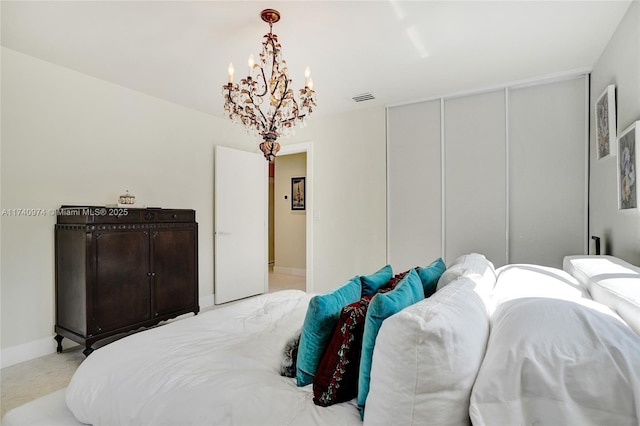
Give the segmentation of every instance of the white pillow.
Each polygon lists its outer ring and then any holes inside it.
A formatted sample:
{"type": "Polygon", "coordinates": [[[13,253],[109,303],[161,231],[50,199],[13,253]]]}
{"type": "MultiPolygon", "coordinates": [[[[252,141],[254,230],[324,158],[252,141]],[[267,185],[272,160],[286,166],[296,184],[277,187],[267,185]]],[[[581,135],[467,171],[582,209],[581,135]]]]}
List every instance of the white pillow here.
{"type": "Polygon", "coordinates": [[[497,280],[492,294],[492,298],[496,305],[515,299],[527,297],[543,297],[569,300],[579,298],[591,299],[587,290],[573,277],[566,272],[557,268],[525,264],[512,264],[497,269],[497,280]]]}
{"type": "Polygon", "coordinates": [[[490,294],[495,284],[496,279],[496,275],[494,266],[484,255],[476,253],[473,253],[461,256],[455,260],[453,264],[449,266],[441,276],[437,285],[437,291],[457,279],[464,276],[470,278],[478,284],[478,293],[490,294]]]}
{"type": "Polygon", "coordinates": [[[640,335],[640,268],[612,256],[566,256],[563,262],[563,268],[569,272],[589,290],[593,299],[610,307],[620,315],[636,333],[640,335]]]}
{"type": "Polygon", "coordinates": [[[568,273],[573,276],[584,286],[590,291],[592,282],[600,278],[606,278],[605,275],[616,274],[622,274],[626,275],[633,274],[640,276],[640,268],[613,256],[605,255],[575,255],[571,256],[565,256],[563,260],[563,269],[568,273]]]}
{"type": "Polygon", "coordinates": [[[364,425],[468,425],[470,392],[485,352],[489,331],[489,319],[482,299],[477,292],[477,283],[464,277],[451,283],[429,298],[408,307],[384,321],[377,337],[372,362],[370,389],[366,402],[364,425]]]}
{"type": "Polygon", "coordinates": [[[506,302],[498,307],[492,319],[491,333],[485,357],[477,377],[471,397],[470,417],[474,426],[518,424],[534,425],[638,425],[640,409],[640,338],[613,312],[605,306],[588,299],[565,300],[546,298],[523,298],[506,302]]]}

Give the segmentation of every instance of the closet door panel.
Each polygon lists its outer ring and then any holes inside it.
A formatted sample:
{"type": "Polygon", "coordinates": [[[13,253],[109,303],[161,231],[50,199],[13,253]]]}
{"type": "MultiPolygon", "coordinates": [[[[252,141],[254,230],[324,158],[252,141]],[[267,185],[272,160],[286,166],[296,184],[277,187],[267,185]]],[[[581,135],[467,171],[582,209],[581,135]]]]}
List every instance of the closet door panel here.
{"type": "Polygon", "coordinates": [[[587,154],[585,104],[586,100],[585,77],[571,80],[510,90],[509,134],[510,236],[510,263],[534,263],[562,268],[563,256],[584,253],[586,241],[586,162],[587,154]]]}
{"type": "Polygon", "coordinates": [[[440,138],[440,100],[387,108],[388,211],[388,259],[395,271],[400,272],[416,266],[423,266],[441,256],[441,161],[440,138]]]}
{"type": "Polygon", "coordinates": [[[482,253],[497,267],[506,264],[506,196],[505,99],[504,90],[446,100],[444,109],[445,149],[445,251],[447,264],[453,262],[458,256],[473,252],[482,253]]]}

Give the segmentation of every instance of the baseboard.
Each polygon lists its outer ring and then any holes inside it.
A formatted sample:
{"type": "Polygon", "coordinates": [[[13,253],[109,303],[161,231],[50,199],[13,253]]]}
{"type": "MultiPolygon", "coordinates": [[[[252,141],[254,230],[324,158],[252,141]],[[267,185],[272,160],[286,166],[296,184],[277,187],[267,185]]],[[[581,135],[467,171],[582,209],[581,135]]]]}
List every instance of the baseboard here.
{"type": "Polygon", "coordinates": [[[274,266],[273,273],[278,274],[288,275],[299,276],[306,276],[306,269],[297,268],[285,267],[274,266]]]}
{"type": "MultiPolygon", "coordinates": [[[[57,343],[54,339],[54,335],[22,344],[2,349],[0,352],[0,368],[4,368],[27,361],[57,352],[57,343]]],[[[200,309],[207,308],[214,305],[214,295],[210,294],[199,298],[200,309]]],[[[78,344],[68,339],[64,339],[63,344],[64,350],[78,346],[78,344]]]]}
{"type": "Polygon", "coordinates": [[[204,296],[199,297],[199,301],[200,309],[206,308],[210,307],[214,305],[214,295],[212,292],[212,294],[204,296]]]}
{"type": "MultiPolygon", "coordinates": [[[[51,336],[32,341],[27,343],[6,348],[1,350],[0,361],[0,368],[4,368],[23,362],[51,354],[56,352],[57,348],[57,343],[54,339],[54,335],[51,336]]],[[[78,346],[76,342],[66,339],[63,342],[65,349],[78,346]]]]}

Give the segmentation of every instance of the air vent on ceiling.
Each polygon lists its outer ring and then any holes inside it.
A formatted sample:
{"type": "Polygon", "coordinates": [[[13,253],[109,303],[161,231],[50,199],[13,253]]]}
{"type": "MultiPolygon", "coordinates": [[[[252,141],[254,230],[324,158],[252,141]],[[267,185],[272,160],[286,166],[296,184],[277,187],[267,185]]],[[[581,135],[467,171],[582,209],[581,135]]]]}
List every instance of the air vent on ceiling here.
{"type": "Polygon", "coordinates": [[[355,95],[352,99],[356,102],[360,102],[367,101],[375,99],[374,95],[371,93],[362,93],[364,94],[355,95]]]}

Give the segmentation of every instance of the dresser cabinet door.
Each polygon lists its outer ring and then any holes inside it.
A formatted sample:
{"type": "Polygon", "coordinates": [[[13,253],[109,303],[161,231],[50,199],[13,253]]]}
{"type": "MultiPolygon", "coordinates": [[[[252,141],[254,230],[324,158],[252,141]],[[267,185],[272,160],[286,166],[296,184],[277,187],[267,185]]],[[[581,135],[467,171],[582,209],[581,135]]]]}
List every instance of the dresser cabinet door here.
{"type": "Polygon", "coordinates": [[[94,232],[94,257],[93,261],[95,266],[94,285],[90,287],[92,292],[93,312],[93,324],[90,328],[93,333],[102,333],[149,319],[151,315],[150,291],[151,279],[149,264],[149,231],[107,231],[94,232]]]}
{"type": "Polygon", "coordinates": [[[197,291],[197,273],[196,228],[182,228],[180,229],[165,229],[151,230],[151,249],[152,253],[151,262],[153,270],[154,317],[193,307],[196,303],[197,291]]]}

